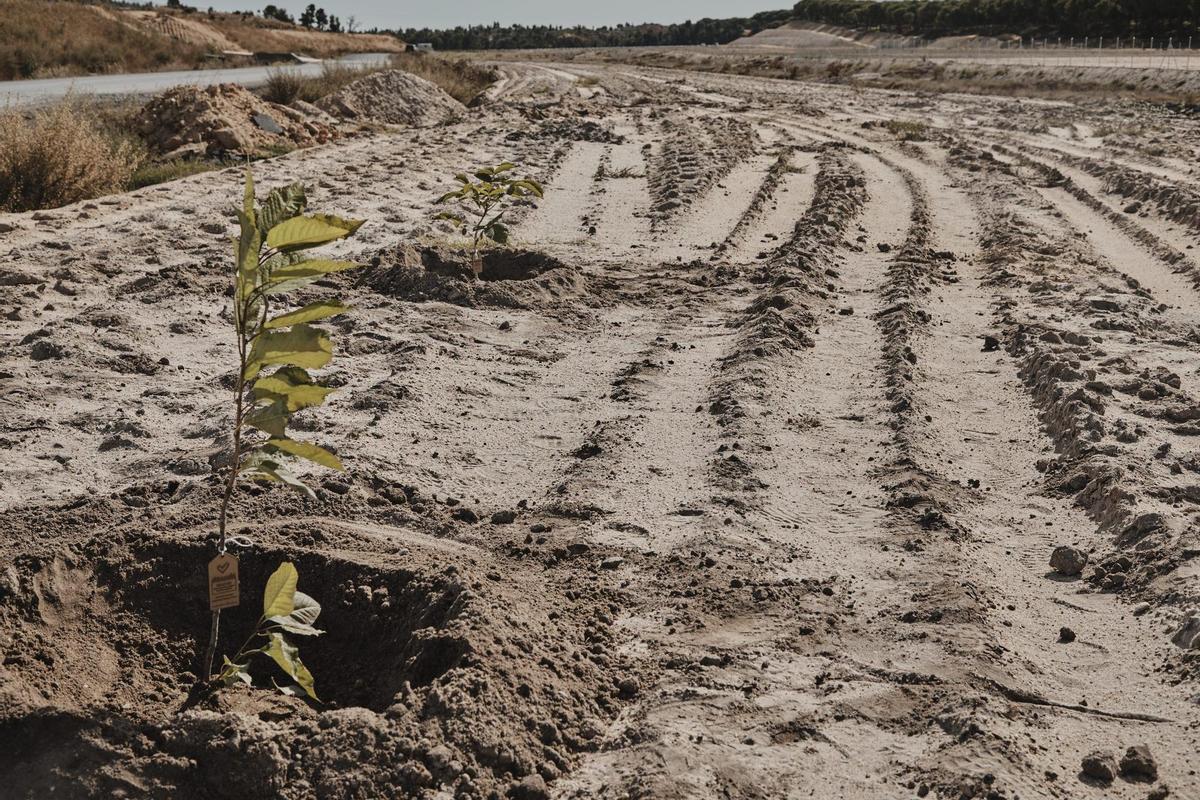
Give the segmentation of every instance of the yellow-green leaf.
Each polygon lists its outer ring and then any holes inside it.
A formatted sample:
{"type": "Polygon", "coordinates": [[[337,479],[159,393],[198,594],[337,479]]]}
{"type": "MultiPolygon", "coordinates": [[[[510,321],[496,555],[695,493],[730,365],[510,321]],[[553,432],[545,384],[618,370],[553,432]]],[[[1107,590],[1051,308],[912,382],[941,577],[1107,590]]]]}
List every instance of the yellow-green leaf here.
{"type": "Polygon", "coordinates": [[[286,399],[277,399],[269,405],[251,410],[244,418],[244,423],[259,430],[273,437],[280,437],[285,436],[287,424],[290,418],[290,414],[286,399]]]}
{"type": "Polygon", "coordinates": [[[244,195],[243,202],[243,213],[252,220],[254,215],[255,189],[252,172],[248,167],[245,173],[244,195]]]}
{"type": "Polygon", "coordinates": [[[332,358],[332,343],[325,331],[303,324],[297,324],[286,330],[267,331],[255,338],[247,362],[245,378],[250,379],[256,376],[263,366],[269,364],[291,365],[308,369],[324,367],[332,358]]]}
{"type": "Polygon", "coordinates": [[[246,474],[246,477],[252,480],[261,480],[281,483],[311,499],[316,499],[313,490],[297,478],[288,470],[282,467],[276,462],[268,460],[263,460],[255,464],[246,474]]]}
{"type": "Polygon", "coordinates": [[[357,262],[317,259],[312,259],[277,268],[271,272],[270,279],[271,283],[310,278],[351,269],[360,266],[357,262]]]}
{"type": "Polygon", "coordinates": [[[287,412],[294,412],[303,408],[320,405],[328,394],[332,393],[334,389],[314,383],[305,370],[297,367],[282,367],[273,373],[259,378],[253,386],[253,395],[256,400],[270,400],[285,403],[287,412]]]}
{"type": "Polygon", "coordinates": [[[267,246],[280,250],[294,250],[318,246],[351,235],[364,223],[360,220],[347,220],[334,216],[318,214],[291,218],[273,227],[267,235],[267,246]]]}
{"type": "Polygon", "coordinates": [[[350,309],[350,307],[335,301],[320,301],[307,305],[300,309],[280,315],[267,321],[264,326],[267,329],[277,329],[300,323],[310,322],[338,315],[350,309]]]}
{"type": "Polygon", "coordinates": [[[323,448],[311,443],[299,441],[287,438],[273,438],[267,441],[265,446],[289,455],[305,459],[334,470],[345,471],[342,463],[336,456],[323,448]]]}
{"type": "Polygon", "coordinates": [[[291,562],[283,562],[269,578],[264,592],[263,609],[263,616],[268,617],[291,614],[294,608],[294,596],[298,582],[298,572],[291,562]]]}
{"type": "Polygon", "coordinates": [[[280,667],[287,674],[314,700],[320,700],[315,693],[313,676],[300,660],[298,648],[288,642],[281,633],[274,632],[270,634],[269,644],[265,651],[280,667]]]}

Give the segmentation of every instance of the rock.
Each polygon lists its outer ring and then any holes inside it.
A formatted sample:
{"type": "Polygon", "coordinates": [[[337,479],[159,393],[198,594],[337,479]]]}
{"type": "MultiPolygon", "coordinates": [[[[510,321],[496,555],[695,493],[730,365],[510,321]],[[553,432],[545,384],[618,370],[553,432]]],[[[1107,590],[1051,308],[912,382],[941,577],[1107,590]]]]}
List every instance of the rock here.
{"type": "Polygon", "coordinates": [[[1111,783],[1117,775],[1117,761],[1111,752],[1103,751],[1094,751],[1082,759],[1081,766],[1082,774],[1094,780],[1104,783],[1111,783]]]}
{"type": "Polygon", "coordinates": [[[231,128],[222,128],[212,132],[211,139],[217,149],[233,151],[240,150],[245,146],[238,133],[231,128]]]}
{"type": "Polygon", "coordinates": [[[59,359],[65,357],[66,351],[62,346],[52,342],[44,340],[40,340],[34,344],[31,350],[30,357],[35,361],[42,361],[52,359],[59,359]]]}
{"type": "Polygon", "coordinates": [[[1088,557],[1086,553],[1070,545],[1059,545],[1052,553],[1050,560],[1050,566],[1057,573],[1064,576],[1076,576],[1080,574],[1087,563],[1088,557]]]}
{"type": "Polygon", "coordinates": [[[0,598],[7,596],[16,596],[20,594],[20,578],[14,566],[8,565],[0,575],[0,598]]]}
{"type": "Polygon", "coordinates": [[[618,680],[616,685],[621,696],[625,698],[630,698],[636,696],[640,690],[640,686],[637,680],[632,678],[627,677],[618,680]]]}
{"type": "Polygon", "coordinates": [[[1060,628],[1059,637],[1059,641],[1063,643],[1070,643],[1076,640],[1076,633],[1070,628],[1065,626],[1060,628]]]}
{"type": "Polygon", "coordinates": [[[982,352],[993,352],[999,350],[1000,344],[998,338],[990,335],[985,335],[982,337],[983,341],[983,345],[981,349],[982,352]]]}
{"type": "Polygon", "coordinates": [[[1165,800],[1170,794],[1170,789],[1165,785],[1161,785],[1152,789],[1148,794],[1146,800],[1165,800]]]}
{"type": "Polygon", "coordinates": [[[516,512],[512,510],[504,510],[495,512],[490,517],[492,524],[512,524],[516,518],[516,512]]]}
{"type": "Polygon", "coordinates": [[[548,800],[549,794],[545,781],[540,774],[533,774],[526,777],[509,788],[507,795],[512,800],[548,800]]]}
{"type": "Polygon", "coordinates": [[[455,519],[469,524],[473,524],[477,523],[479,519],[477,514],[471,509],[464,507],[456,507],[451,516],[455,519]]]}
{"type": "Polygon", "coordinates": [[[1172,637],[1172,642],[1177,646],[1185,650],[1200,649],[1200,616],[1194,610],[1184,620],[1180,627],[1172,637]]]}
{"type": "Polygon", "coordinates": [[[1148,612],[1151,608],[1150,603],[1144,601],[1137,604],[1131,609],[1134,616],[1141,616],[1148,612]]]}
{"type": "Polygon", "coordinates": [[[1120,775],[1129,780],[1151,782],[1157,780],[1158,775],[1156,762],[1146,745],[1136,745],[1128,748],[1120,763],[1120,775]]]}
{"type": "Polygon", "coordinates": [[[625,563],[624,558],[613,556],[602,559],[599,565],[600,569],[609,570],[613,570],[617,569],[625,563]]]}
{"type": "Polygon", "coordinates": [[[272,117],[267,114],[261,113],[251,114],[251,119],[257,127],[269,133],[278,135],[284,133],[284,129],[272,117]]]}

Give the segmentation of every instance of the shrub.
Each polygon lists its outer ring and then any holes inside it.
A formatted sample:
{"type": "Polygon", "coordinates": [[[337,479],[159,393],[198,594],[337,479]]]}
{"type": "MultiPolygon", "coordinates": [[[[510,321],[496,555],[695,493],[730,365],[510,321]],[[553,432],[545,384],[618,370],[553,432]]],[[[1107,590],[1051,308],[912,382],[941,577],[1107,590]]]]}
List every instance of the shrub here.
{"type": "Polygon", "coordinates": [[[0,111],[0,211],[12,212],[55,207],[122,190],[143,159],[144,150],[130,139],[118,137],[105,129],[95,114],[68,100],[49,109],[36,112],[29,117],[15,111],[0,111]]]}
{"type": "Polygon", "coordinates": [[[287,106],[300,97],[308,80],[297,72],[289,69],[274,69],[269,71],[267,81],[264,88],[263,95],[266,100],[287,106]]]}

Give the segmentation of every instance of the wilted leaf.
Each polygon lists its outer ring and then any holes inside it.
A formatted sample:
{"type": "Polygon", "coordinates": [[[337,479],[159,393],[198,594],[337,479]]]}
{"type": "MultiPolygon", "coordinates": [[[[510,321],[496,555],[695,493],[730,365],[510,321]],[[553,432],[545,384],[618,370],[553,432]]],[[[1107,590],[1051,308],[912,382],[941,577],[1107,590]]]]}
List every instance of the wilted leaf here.
{"type": "Polygon", "coordinates": [[[300,660],[298,648],[287,641],[281,632],[272,632],[265,652],[278,664],[283,671],[295,680],[298,685],[302,687],[308,696],[315,700],[319,699],[315,693],[313,676],[300,660]]]}
{"type": "Polygon", "coordinates": [[[263,616],[268,618],[276,616],[286,616],[294,610],[294,598],[298,581],[298,573],[292,562],[283,562],[269,578],[264,593],[263,605],[264,609],[263,616]]]}
{"type": "Polygon", "coordinates": [[[317,215],[294,217],[284,221],[271,229],[267,236],[266,243],[268,247],[281,250],[295,250],[318,246],[351,235],[364,223],[360,220],[347,220],[334,216],[318,214],[317,215]]]}
{"type": "Polygon", "coordinates": [[[268,405],[253,409],[244,418],[244,423],[272,436],[284,436],[287,425],[290,419],[290,414],[286,401],[281,399],[273,402],[268,405]]]}
{"type": "Polygon", "coordinates": [[[228,687],[239,681],[247,685],[252,685],[252,679],[247,669],[248,665],[244,663],[238,664],[231,661],[227,656],[223,656],[223,668],[218,678],[221,683],[228,687]]]}
{"type": "Polygon", "coordinates": [[[286,438],[273,438],[264,444],[269,453],[273,450],[285,453],[292,456],[306,459],[323,466],[340,471],[344,471],[343,465],[337,457],[328,451],[314,444],[286,438]]]}

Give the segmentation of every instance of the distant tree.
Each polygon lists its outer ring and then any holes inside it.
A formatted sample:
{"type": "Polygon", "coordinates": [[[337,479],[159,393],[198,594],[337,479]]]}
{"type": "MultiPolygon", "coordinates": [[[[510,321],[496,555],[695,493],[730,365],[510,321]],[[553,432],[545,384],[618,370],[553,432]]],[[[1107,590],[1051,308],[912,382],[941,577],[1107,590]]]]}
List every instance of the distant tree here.
{"type": "Polygon", "coordinates": [[[181,8],[181,0],[167,0],[167,7],[176,9],[181,8]]]}
{"type": "Polygon", "coordinates": [[[346,31],[353,34],[353,33],[357,32],[358,25],[358,21],[354,15],[350,15],[347,19],[346,26],[346,31]]]}
{"type": "Polygon", "coordinates": [[[272,4],[269,4],[262,9],[262,16],[266,19],[272,19],[287,23],[295,23],[292,17],[284,8],[276,6],[272,4]]]}
{"type": "Polygon", "coordinates": [[[328,28],[329,32],[339,33],[343,32],[342,24],[337,16],[332,15],[329,17],[328,28]]]}
{"type": "Polygon", "coordinates": [[[310,3],[302,13],[299,19],[300,24],[307,28],[312,28],[316,23],[316,9],[315,5],[310,3]]]}
{"type": "Polygon", "coordinates": [[[323,30],[327,27],[328,19],[325,10],[322,8],[318,8],[315,13],[315,19],[317,30],[323,30]]]}

